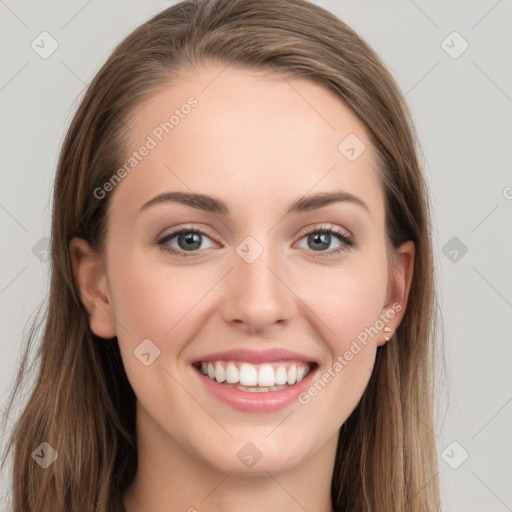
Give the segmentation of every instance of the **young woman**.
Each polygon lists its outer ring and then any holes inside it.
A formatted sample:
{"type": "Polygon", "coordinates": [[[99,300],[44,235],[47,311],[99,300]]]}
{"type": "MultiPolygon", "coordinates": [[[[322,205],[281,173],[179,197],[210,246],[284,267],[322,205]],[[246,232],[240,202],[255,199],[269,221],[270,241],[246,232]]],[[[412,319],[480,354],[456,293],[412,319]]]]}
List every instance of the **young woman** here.
{"type": "MultiPolygon", "coordinates": [[[[14,429],[8,450],[13,453],[13,512],[126,511],[277,511],[432,512],[440,510],[433,423],[433,379],[435,303],[428,195],[418,162],[413,125],[398,87],[377,56],[357,34],[329,12],[304,0],[187,0],[170,7],[136,29],[116,49],[89,86],[64,141],[55,181],[52,235],[52,279],[34,387],[14,429]]],[[[26,359],[15,384],[18,390],[26,372],[26,359]]]]}

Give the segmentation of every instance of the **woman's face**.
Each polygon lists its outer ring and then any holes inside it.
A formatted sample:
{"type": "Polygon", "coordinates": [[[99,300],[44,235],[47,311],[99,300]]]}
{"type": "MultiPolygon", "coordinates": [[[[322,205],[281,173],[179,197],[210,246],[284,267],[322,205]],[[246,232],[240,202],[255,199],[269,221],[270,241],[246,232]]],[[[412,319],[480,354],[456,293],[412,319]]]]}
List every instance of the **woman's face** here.
{"type": "Polygon", "coordinates": [[[339,429],[357,405],[372,373],[377,346],[389,337],[382,326],[396,330],[400,317],[414,250],[406,243],[399,253],[405,271],[389,275],[386,255],[384,195],[375,170],[375,158],[368,134],[361,122],[334,93],[310,81],[213,66],[190,71],[138,108],[130,123],[133,128],[126,170],[102,190],[111,195],[105,250],[94,296],[96,306],[89,306],[92,330],[101,337],[117,336],[128,378],[136,395],[139,448],[162,458],[171,453],[223,471],[256,473],[288,471],[320,454],[332,463],[339,429]]]}

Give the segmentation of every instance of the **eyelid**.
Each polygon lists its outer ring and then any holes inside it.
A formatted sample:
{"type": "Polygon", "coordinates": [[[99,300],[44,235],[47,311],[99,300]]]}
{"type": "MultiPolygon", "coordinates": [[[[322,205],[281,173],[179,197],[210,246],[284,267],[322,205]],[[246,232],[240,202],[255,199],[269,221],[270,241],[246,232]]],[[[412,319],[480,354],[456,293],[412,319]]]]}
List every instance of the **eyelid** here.
{"type": "Polygon", "coordinates": [[[215,241],[215,238],[205,229],[196,225],[184,225],[182,226],[170,228],[165,230],[163,234],[157,236],[156,239],[157,242],[163,241],[163,240],[172,238],[182,232],[197,232],[202,234],[215,241]]]}
{"type": "Polygon", "coordinates": [[[314,233],[327,233],[337,238],[340,243],[340,247],[324,251],[315,251],[303,249],[307,254],[307,256],[316,259],[327,260],[335,258],[349,251],[358,247],[355,237],[349,231],[339,227],[339,226],[327,224],[317,224],[303,229],[298,236],[298,242],[300,242],[304,237],[314,233]]]}
{"type": "Polygon", "coordinates": [[[211,240],[213,244],[218,245],[214,237],[213,237],[204,229],[197,226],[189,225],[185,225],[180,227],[170,228],[170,230],[165,230],[166,234],[160,235],[156,238],[155,243],[162,250],[169,254],[184,258],[189,257],[200,257],[206,250],[184,251],[180,249],[174,249],[167,243],[182,233],[192,232],[199,233],[211,240]]]}
{"type": "Polygon", "coordinates": [[[302,229],[297,236],[301,237],[300,238],[313,232],[332,231],[339,234],[344,236],[346,238],[355,243],[354,237],[351,232],[345,229],[331,224],[322,223],[318,223],[307,227],[302,229]]]}
{"type": "MultiPolygon", "coordinates": [[[[306,236],[313,233],[327,232],[338,237],[342,247],[325,251],[310,251],[315,258],[327,258],[332,255],[347,251],[352,248],[357,247],[357,243],[353,235],[347,230],[334,225],[321,223],[306,227],[300,230],[297,236],[299,241],[306,236]]],[[[194,232],[199,233],[209,238],[213,243],[218,244],[208,231],[195,225],[186,225],[173,228],[166,234],[158,236],[156,240],[157,245],[163,246],[169,241],[183,232],[194,232]]],[[[177,250],[169,247],[163,250],[170,253],[178,255],[183,257],[198,256],[206,250],[199,250],[189,251],[177,250]]]]}

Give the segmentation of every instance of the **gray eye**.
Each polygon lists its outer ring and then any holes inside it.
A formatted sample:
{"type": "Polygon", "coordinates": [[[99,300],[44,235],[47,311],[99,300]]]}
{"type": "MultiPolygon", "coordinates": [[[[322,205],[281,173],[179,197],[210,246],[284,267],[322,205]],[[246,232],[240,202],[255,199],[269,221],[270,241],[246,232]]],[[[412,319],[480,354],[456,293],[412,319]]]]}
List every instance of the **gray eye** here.
{"type": "Polygon", "coordinates": [[[338,247],[342,244],[336,236],[330,233],[326,232],[317,231],[308,234],[303,237],[300,241],[306,239],[307,247],[301,247],[303,248],[310,249],[317,252],[322,251],[329,249],[334,249],[338,247]],[[331,242],[336,241],[339,243],[334,247],[330,247],[331,242]]]}
{"type": "Polygon", "coordinates": [[[177,236],[177,240],[179,248],[185,250],[194,250],[198,249],[201,245],[202,239],[202,235],[199,233],[190,232],[192,233],[181,233],[177,236]]]}
{"type": "Polygon", "coordinates": [[[211,239],[205,234],[197,231],[189,230],[169,234],[164,240],[163,242],[175,250],[190,252],[211,247],[211,239]],[[206,241],[210,241],[210,245],[204,247],[204,242],[206,241]],[[201,247],[202,243],[203,247],[201,247]]]}

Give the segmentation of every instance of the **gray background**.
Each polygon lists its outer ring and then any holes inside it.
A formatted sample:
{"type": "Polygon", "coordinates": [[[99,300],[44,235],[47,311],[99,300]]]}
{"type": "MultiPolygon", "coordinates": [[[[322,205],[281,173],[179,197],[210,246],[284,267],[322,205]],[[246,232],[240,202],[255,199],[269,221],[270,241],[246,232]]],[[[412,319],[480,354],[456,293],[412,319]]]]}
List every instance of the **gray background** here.
{"type": "MultiPolygon", "coordinates": [[[[424,168],[431,188],[435,232],[436,272],[439,281],[448,374],[439,399],[439,414],[436,428],[443,502],[447,511],[496,512],[512,510],[512,446],[511,323],[512,294],[511,277],[511,235],[512,183],[511,167],[512,53],[511,35],[512,5],[510,0],[430,2],[417,0],[337,2],[333,0],[315,2],[339,16],[371,44],[393,73],[411,109],[423,149],[424,168]],[[469,48],[458,56],[467,41],[469,48]]],[[[58,152],[66,129],[84,89],[114,47],[132,29],[173,2],[153,1],[30,1],[0,0],[1,52],[0,101],[1,106],[0,223],[1,227],[0,308],[1,333],[0,390],[1,414],[16,368],[28,319],[47,294],[49,266],[45,261],[45,237],[49,237],[51,193],[58,152]],[[30,46],[46,30],[59,44],[55,52],[45,60],[30,46]]],[[[5,490],[0,486],[0,511],[6,509],[5,490]]]]}

